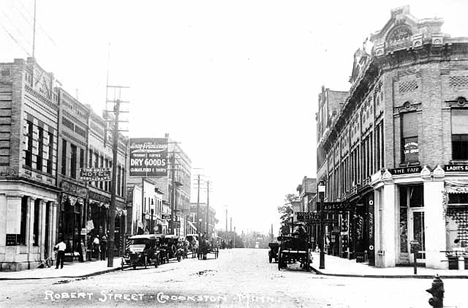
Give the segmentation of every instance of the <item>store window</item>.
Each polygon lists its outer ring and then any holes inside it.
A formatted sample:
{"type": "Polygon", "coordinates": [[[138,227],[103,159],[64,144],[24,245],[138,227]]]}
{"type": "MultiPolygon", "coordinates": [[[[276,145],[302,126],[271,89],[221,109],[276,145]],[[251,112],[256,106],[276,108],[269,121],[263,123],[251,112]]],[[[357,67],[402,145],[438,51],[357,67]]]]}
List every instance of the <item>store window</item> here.
{"type": "Polygon", "coordinates": [[[452,109],[452,160],[468,160],[468,109],[452,109]]]}
{"type": "Polygon", "coordinates": [[[410,112],[401,114],[402,132],[401,148],[402,156],[402,163],[405,164],[411,163],[415,163],[419,162],[419,155],[418,132],[418,118],[416,112],[410,112]]]}

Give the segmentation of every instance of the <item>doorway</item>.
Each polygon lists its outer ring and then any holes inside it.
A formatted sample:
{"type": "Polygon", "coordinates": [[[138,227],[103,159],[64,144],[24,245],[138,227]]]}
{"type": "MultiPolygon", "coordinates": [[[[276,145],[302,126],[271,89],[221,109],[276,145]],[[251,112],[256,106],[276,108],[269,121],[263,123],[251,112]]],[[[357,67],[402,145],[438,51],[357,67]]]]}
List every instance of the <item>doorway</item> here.
{"type": "MultiPolygon", "coordinates": [[[[410,240],[409,242],[413,241],[417,241],[419,243],[416,254],[417,262],[421,263],[425,263],[426,256],[425,251],[425,229],[424,208],[410,208],[409,215],[410,222],[408,231],[410,240]]],[[[414,262],[414,255],[413,252],[410,256],[411,262],[414,262]]],[[[412,249],[408,246],[408,250],[412,249]]]]}

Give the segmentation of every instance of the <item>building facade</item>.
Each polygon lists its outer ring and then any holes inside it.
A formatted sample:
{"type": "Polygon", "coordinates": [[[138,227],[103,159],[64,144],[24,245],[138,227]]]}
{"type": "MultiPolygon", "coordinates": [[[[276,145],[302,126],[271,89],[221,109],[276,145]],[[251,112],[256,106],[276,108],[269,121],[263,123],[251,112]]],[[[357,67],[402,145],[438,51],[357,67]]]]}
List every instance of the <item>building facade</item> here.
{"type": "Polygon", "coordinates": [[[417,262],[432,268],[444,268],[448,266],[446,251],[452,251],[456,245],[467,246],[468,184],[468,106],[466,99],[468,92],[468,38],[452,38],[441,30],[443,21],[437,18],[419,20],[410,14],[409,6],[392,9],[391,17],[381,30],[369,36],[372,48],[364,46],[355,53],[350,88],[344,98],[333,100],[328,89],[323,89],[319,97],[319,111],[317,115],[318,139],[318,169],[317,180],[326,183],[325,208],[327,217],[326,240],[330,253],[362,261],[368,259],[370,264],[385,267],[413,263],[415,255],[417,262]]]}
{"type": "Polygon", "coordinates": [[[58,202],[60,194],[56,180],[57,142],[58,135],[57,126],[59,107],[56,89],[57,85],[54,75],[43,70],[33,59],[17,59],[12,63],[1,63],[0,90],[0,224],[0,270],[18,270],[36,267],[43,259],[52,255],[52,250],[55,240],[58,202]]]}
{"type": "MultiPolygon", "coordinates": [[[[19,270],[35,268],[45,259],[54,258],[53,247],[59,238],[63,239],[67,245],[66,255],[85,259],[86,247],[92,235],[104,235],[108,229],[105,226],[106,217],[103,210],[95,210],[100,206],[108,209],[110,201],[110,182],[86,182],[80,178],[80,169],[86,167],[100,168],[112,166],[111,143],[106,134],[109,130],[106,122],[92,111],[90,107],[84,105],[67,93],[53,75],[42,69],[32,57],[26,60],[16,59],[11,63],[0,63],[0,194],[0,270],[19,270]]],[[[117,187],[117,200],[116,239],[125,226],[121,217],[125,217],[126,204],[122,194],[125,189],[127,141],[122,135],[119,139],[117,187]]]]}
{"type": "MultiPolygon", "coordinates": [[[[141,209],[131,209],[135,215],[132,219],[132,225],[137,226],[137,232],[141,232],[138,228],[147,229],[151,232],[173,234],[184,236],[187,229],[187,220],[190,215],[190,198],[191,176],[191,161],[189,157],[177,142],[170,139],[168,134],[163,138],[167,140],[167,174],[159,176],[128,176],[127,179],[130,191],[135,187],[146,187],[142,184],[147,180],[153,184],[155,188],[144,189],[142,193],[146,196],[142,200],[141,205],[141,209]],[[155,189],[162,203],[153,209],[154,215],[153,219],[155,224],[152,230],[150,226],[151,220],[151,206],[146,204],[147,193],[154,194],[155,189]],[[171,227],[172,220],[174,221],[171,227]]],[[[150,140],[152,138],[142,138],[150,140]]]]}

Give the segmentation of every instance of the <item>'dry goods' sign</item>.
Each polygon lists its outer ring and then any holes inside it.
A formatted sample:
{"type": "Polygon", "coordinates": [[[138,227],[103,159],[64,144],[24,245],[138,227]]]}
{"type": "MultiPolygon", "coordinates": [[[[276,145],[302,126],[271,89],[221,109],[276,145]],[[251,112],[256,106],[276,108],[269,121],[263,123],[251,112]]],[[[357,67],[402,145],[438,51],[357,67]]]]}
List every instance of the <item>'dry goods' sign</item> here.
{"type": "Polygon", "coordinates": [[[167,165],[168,145],[167,138],[135,138],[130,140],[130,163],[129,172],[130,176],[141,177],[152,177],[167,176],[167,165]]]}

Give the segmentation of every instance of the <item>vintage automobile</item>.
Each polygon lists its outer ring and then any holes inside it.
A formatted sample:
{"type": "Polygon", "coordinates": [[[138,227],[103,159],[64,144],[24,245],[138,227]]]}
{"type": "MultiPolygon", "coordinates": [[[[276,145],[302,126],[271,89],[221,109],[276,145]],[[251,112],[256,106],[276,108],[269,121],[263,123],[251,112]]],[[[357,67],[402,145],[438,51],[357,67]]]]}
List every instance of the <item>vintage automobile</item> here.
{"type": "Polygon", "coordinates": [[[137,266],[144,266],[145,268],[149,265],[153,265],[157,268],[160,263],[160,251],[158,246],[159,238],[152,234],[146,234],[142,235],[135,235],[128,238],[128,247],[122,259],[121,265],[122,271],[125,265],[131,265],[135,270],[137,266]]]}
{"type": "Polygon", "coordinates": [[[177,258],[177,246],[179,238],[179,236],[167,234],[159,234],[155,235],[159,240],[160,259],[161,263],[169,263],[170,259],[177,258]]]}
{"type": "Polygon", "coordinates": [[[300,267],[307,271],[311,269],[310,265],[313,259],[312,252],[312,246],[309,239],[308,234],[304,226],[299,225],[291,235],[283,235],[277,238],[280,243],[278,251],[278,258],[277,258],[279,270],[287,268],[287,264],[296,263],[298,260],[300,263],[300,267]]]}

